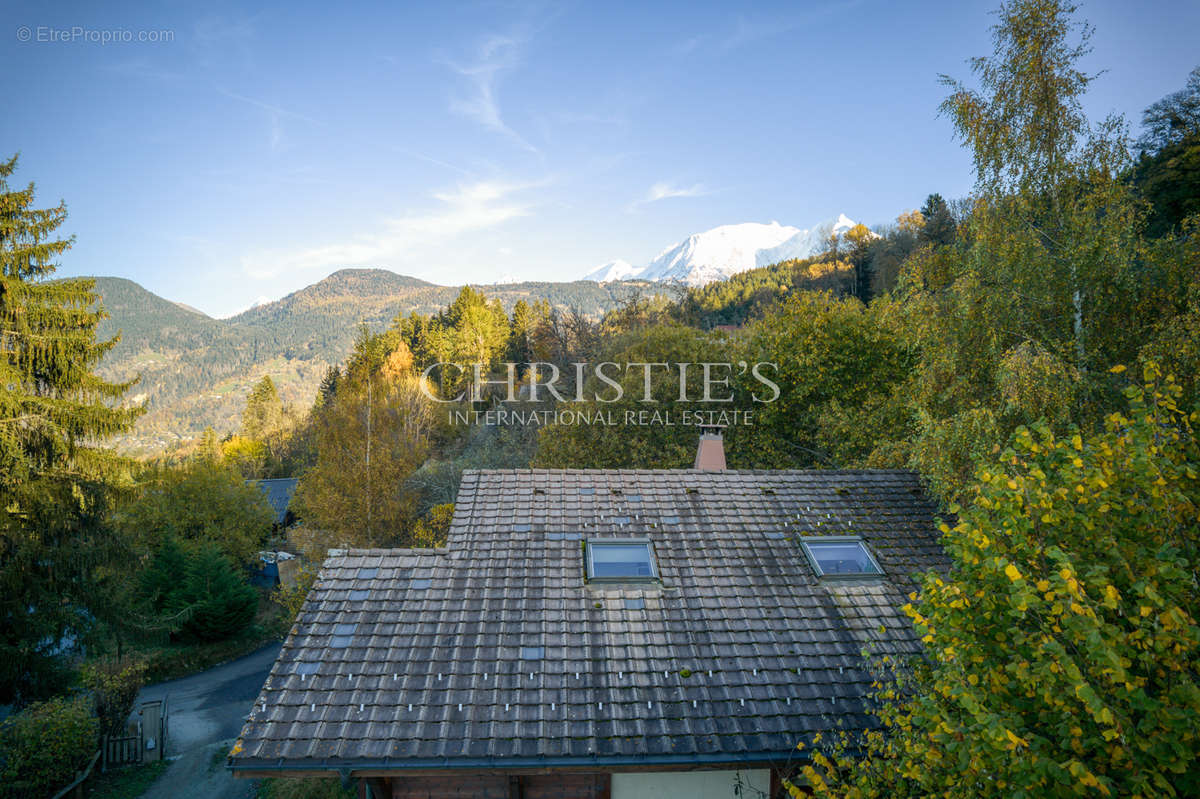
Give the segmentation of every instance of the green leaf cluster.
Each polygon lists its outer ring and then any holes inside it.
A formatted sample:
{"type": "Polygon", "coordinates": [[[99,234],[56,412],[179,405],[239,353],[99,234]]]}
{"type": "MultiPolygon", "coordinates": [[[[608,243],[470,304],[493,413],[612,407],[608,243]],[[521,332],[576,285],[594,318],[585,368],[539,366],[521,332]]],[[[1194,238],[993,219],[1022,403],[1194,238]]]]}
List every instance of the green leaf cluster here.
{"type": "Polygon", "coordinates": [[[906,610],[924,644],[924,660],[893,676],[879,692],[881,731],[825,749],[804,772],[819,796],[873,797],[1193,796],[1200,790],[1200,599],[1194,579],[1200,568],[1200,450],[1194,432],[1200,415],[1179,410],[1180,387],[1149,365],[1146,386],[1128,388],[1129,411],[1110,415],[1102,433],[1055,435],[1047,426],[1017,430],[1011,445],[978,472],[973,494],[943,538],[954,565],[948,574],[928,576],[906,610]],[[849,760],[850,748],[865,756],[849,760]]]}
{"type": "Polygon", "coordinates": [[[77,771],[83,768],[98,747],[99,721],[92,712],[91,704],[84,696],[72,699],[58,698],[33,704],[0,723],[0,797],[7,799],[25,799],[37,796],[49,796],[72,781],[77,771]]]}
{"type": "Polygon", "coordinates": [[[150,466],[132,492],[120,503],[114,515],[113,524],[143,553],[156,552],[167,539],[173,539],[187,547],[212,544],[238,564],[249,564],[264,544],[275,517],[261,490],[243,479],[240,473],[222,463],[197,459],[175,467],[150,466]]]}

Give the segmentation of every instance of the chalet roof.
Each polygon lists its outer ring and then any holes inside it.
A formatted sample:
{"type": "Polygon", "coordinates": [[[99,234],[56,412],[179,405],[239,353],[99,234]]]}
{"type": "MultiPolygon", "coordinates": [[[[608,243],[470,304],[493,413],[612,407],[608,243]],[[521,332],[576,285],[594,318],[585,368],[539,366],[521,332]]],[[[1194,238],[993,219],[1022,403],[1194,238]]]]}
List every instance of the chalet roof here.
{"type": "Polygon", "coordinates": [[[234,770],[319,769],[492,768],[785,761],[799,740],[837,727],[860,728],[871,724],[864,698],[872,680],[862,654],[918,651],[902,610],[914,573],[945,566],[931,505],[912,473],[893,471],[534,470],[465,472],[445,550],[352,550],[329,557],[254,706],[231,761],[234,770]],[[649,537],[662,584],[586,584],[582,542],[590,537],[649,537]],[[861,535],[886,574],[883,578],[818,579],[797,541],[803,535],[861,535]]]}
{"type": "Polygon", "coordinates": [[[277,478],[273,479],[261,479],[252,481],[263,493],[276,515],[276,522],[281,525],[285,522],[289,504],[295,492],[298,481],[298,478],[277,478]]]}

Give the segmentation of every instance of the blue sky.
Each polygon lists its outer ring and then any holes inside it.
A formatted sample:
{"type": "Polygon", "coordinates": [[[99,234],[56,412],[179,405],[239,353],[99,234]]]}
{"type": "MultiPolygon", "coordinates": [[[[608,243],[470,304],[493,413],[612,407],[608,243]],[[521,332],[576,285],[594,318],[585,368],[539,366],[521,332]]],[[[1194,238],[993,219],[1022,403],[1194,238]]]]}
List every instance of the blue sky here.
{"type": "MultiPolygon", "coordinates": [[[[225,3],[1,3],[0,60],[7,91],[0,120],[0,154],[22,153],[15,183],[37,182],[41,206],[66,199],[77,244],[62,260],[61,274],[119,275],[218,317],[294,291],[344,266],[379,266],[447,285],[512,278],[566,280],[616,257],[642,264],[679,239],[716,225],[752,221],[811,226],[842,213],[869,224],[886,223],[933,191],[957,198],[971,189],[970,161],[938,114],[940,72],[969,78],[966,58],[989,53],[992,2],[817,2],[766,4],[470,3],[448,4],[225,3]],[[134,41],[92,42],[107,31],[127,31],[134,41]]],[[[1089,68],[1108,70],[1088,97],[1090,114],[1125,113],[1136,123],[1144,106],[1181,87],[1199,59],[1200,3],[1095,1],[1080,10],[1097,28],[1089,68]]]]}

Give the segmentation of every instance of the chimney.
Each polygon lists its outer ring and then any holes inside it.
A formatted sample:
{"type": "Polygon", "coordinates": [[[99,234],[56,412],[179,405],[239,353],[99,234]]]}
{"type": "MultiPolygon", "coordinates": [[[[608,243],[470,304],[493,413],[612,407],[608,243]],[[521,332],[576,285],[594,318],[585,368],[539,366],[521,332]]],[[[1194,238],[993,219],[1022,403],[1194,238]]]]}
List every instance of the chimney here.
{"type": "Polygon", "coordinates": [[[723,439],[720,425],[707,425],[701,427],[701,434],[693,468],[697,470],[714,471],[726,470],[726,461],[723,446],[723,439]]]}

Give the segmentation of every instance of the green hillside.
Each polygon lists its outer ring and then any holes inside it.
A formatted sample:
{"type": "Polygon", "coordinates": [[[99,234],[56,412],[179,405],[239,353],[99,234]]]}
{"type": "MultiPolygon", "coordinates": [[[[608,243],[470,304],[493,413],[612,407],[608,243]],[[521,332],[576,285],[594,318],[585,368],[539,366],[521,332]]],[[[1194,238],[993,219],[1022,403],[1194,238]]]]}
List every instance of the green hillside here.
{"type": "MultiPolygon", "coordinates": [[[[151,451],[195,435],[210,425],[222,434],[236,428],[249,388],[263,376],[270,374],[285,401],[308,405],[328,366],[341,362],[347,356],[360,323],[379,331],[399,314],[436,312],[450,304],[462,287],[440,286],[380,269],[345,269],[278,301],[258,306],[229,319],[215,319],[159,297],[126,278],[96,277],[96,288],[110,317],[98,331],[106,338],[120,333],[121,341],[106,358],[100,371],[107,379],[141,378],[130,394],[131,400],[148,403],[148,413],[140,420],[136,433],[120,443],[129,451],[151,451]]],[[[575,308],[597,317],[634,293],[647,291],[647,283],[601,284],[579,281],[568,283],[532,282],[478,286],[509,309],[519,300],[545,299],[559,308],[575,308]]]]}
{"type": "Polygon", "coordinates": [[[136,352],[149,346],[162,346],[165,342],[176,347],[188,347],[200,343],[220,329],[223,323],[186,306],[168,301],[150,292],[131,280],[113,277],[97,278],[97,289],[104,297],[104,307],[112,317],[101,324],[100,335],[110,337],[120,329],[122,338],[118,348],[124,352],[136,352]]]}

